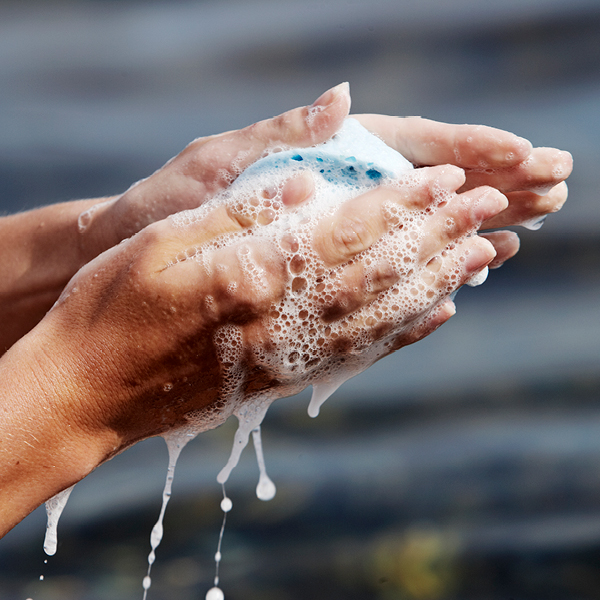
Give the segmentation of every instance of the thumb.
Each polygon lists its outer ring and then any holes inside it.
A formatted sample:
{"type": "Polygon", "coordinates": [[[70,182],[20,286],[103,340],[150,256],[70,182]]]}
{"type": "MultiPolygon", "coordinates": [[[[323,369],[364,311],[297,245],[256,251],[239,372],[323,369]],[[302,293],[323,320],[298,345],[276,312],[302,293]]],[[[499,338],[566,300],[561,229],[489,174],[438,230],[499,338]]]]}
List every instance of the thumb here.
{"type": "Polygon", "coordinates": [[[343,83],[326,91],[311,105],[293,109],[275,117],[251,125],[243,129],[218,135],[207,141],[203,139],[191,143],[173,162],[173,166],[183,174],[204,184],[215,182],[218,190],[229,184],[246,168],[260,158],[267,152],[283,146],[288,148],[312,146],[326,141],[336,133],[349,113],[351,103],[348,83],[343,83]]]}

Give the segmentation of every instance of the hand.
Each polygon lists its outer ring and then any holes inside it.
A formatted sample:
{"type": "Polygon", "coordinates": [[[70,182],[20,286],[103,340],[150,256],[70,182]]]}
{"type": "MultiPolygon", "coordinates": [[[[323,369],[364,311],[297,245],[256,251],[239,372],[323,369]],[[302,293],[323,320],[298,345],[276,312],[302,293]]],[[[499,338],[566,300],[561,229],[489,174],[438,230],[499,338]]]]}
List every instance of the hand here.
{"type": "MultiPolygon", "coordinates": [[[[284,396],[343,361],[362,367],[397,348],[421,339],[448,319],[455,310],[447,296],[494,259],[505,260],[515,249],[506,239],[477,237],[475,231],[508,208],[507,200],[493,188],[478,188],[455,194],[468,183],[462,170],[447,166],[419,169],[395,189],[382,188],[369,192],[369,199],[349,201],[333,215],[323,216],[313,229],[307,249],[310,260],[303,267],[270,222],[249,218],[243,202],[223,203],[182,229],[181,216],[155,222],[86,265],[71,281],[57,305],[30,334],[14,345],[0,362],[0,411],[0,535],[47,498],[79,480],[97,465],[136,441],[183,424],[194,411],[213,411],[217,423],[231,407],[230,362],[244,368],[240,389],[247,400],[257,393],[284,396]],[[315,365],[300,352],[283,363],[264,359],[285,351],[270,328],[281,316],[277,306],[297,306],[297,294],[312,294],[316,307],[309,327],[300,323],[322,350],[315,365]],[[426,236],[410,238],[411,254],[404,254],[406,217],[419,218],[426,236]],[[227,335],[236,352],[229,360],[222,352],[227,335]],[[434,190],[447,190],[447,202],[436,203],[434,190]],[[400,254],[412,268],[399,268],[393,262],[400,254]],[[315,277],[295,277],[308,266],[315,277]],[[295,380],[293,363],[307,376],[295,380]],[[254,279],[248,279],[244,264],[253,266],[254,279]],[[293,282],[304,278],[299,289],[293,282]]],[[[155,202],[168,204],[170,190],[196,202],[223,188],[228,181],[213,179],[213,187],[194,177],[203,163],[207,174],[217,175],[227,163],[234,170],[248,157],[230,152],[210,167],[210,154],[201,154],[206,141],[187,151],[154,176],[157,193],[147,180],[130,190],[128,202],[105,204],[83,221],[86,252],[93,254],[120,239],[145,207],[149,221],[162,215],[155,202]]],[[[318,136],[304,135],[322,120],[324,140],[340,125],[350,102],[342,89],[324,109],[298,109],[274,121],[291,125],[294,135],[286,138],[282,130],[259,125],[252,130],[219,136],[225,147],[236,148],[235,138],[266,145],[272,142],[267,130],[282,144],[303,135],[307,146],[318,142],[318,136]]],[[[286,211],[311,198],[311,182],[303,178],[289,181],[279,192],[286,211]]],[[[254,200],[261,203],[272,194],[272,190],[257,190],[254,200]]],[[[286,330],[283,339],[298,341],[298,328],[286,330]]]]}
{"type": "Polygon", "coordinates": [[[567,187],[564,181],[572,171],[572,158],[569,153],[551,148],[532,148],[530,142],[511,133],[489,127],[474,125],[452,125],[415,117],[401,118],[378,115],[352,115],[368,129],[378,135],[389,145],[397,150],[417,166],[428,166],[448,163],[463,168],[466,174],[466,181],[462,191],[485,185],[494,187],[506,195],[509,201],[508,209],[482,223],[482,229],[510,226],[534,221],[559,210],[567,199],[567,187]]]}
{"type": "MultiPolygon", "coordinates": [[[[482,222],[507,207],[505,196],[490,188],[480,188],[458,195],[453,192],[465,183],[462,170],[451,167],[439,167],[410,173],[397,188],[382,187],[345,203],[337,212],[302,230],[280,233],[276,219],[261,225],[261,214],[249,208],[259,203],[277,205],[270,191],[258,190],[253,198],[244,202],[235,197],[206,206],[200,219],[190,212],[152,224],[130,239],[92,261],[73,278],[55,307],[34,331],[36,344],[41,382],[60,371],[66,375],[61,402],[64,413],[70,415],[69,434],[83,429],[94,438],[111,439],[109,455],[141,439],[184,424],[188,415],[199,410],[213,411],[213,424],[227,417],[235,404],[258,395],[286,396],[305,387],[315,375],[344,359],[354,362],[374,344],[379,344],[380,352],[372,361],[431,332],[455,312],[448,296],[495,257],[493,245],[473,234],[482,222]],[[447,201],[435,204],[439,188],[446,191],[447,201]],[[309,356],[302,347],[312,340],[315,349],[309,356]],[[304,254],[297,244],[307,239],[304,254]],[[314,310],[302,313],[309,300],[314,310]]],[[[311,196],[311,179],[291,179],[282,189],[280,211],[292,210],[311,196]]]]}
{"type": "Polygon", "coordinates": [[[281,148],[307,147],[325,142],[340,128],[350,109],[349,84],[343,83],[325,92],[312,105],[294,109],[273,118],[256,123],[243,129],[197,139],[188,145],[184,150],[151,176],[135,184],[124,193],[83,212],[79,219],[83,247],[87,261],[151,224],[177,212],[198,207],[211,197],[228,187],[244,169],[268,153],[281,148]]]}
{"type": "Polygon", "coordinates": [[[0,218],[0,253],[4,258],[0,272],[0,320],[4,325],[0,330],[0,355],[37,324],[54,303],[69,280],[81,267],[99,254],[134,234],[149,224],[181,210],[200,206],[206,199],[228,186],[243,169],[269,151],[279,147],[304,147],[327,141],[337,130],[349,112],[350,100],[346,83],[326,92],[310,106],[298,108],[241,130],[196,140],[164,167],[123,194],[109,199],[69,202],[7,217],[0,218]]]}
{"type": "MultiPolygon", "coordinates": [[[[326,141],[338,130],[349,111],[350,101],[347,84],[341,84],[324,93],[312,106],[298,108],[240,130],[197,139],[156,173],[134,185],[123,194],[83,212],[80,218],[81,228],[84,232],[82,244],[88,260],[153,222],[180,211],[200,206],[205,200],[224,189],[248,166],[274,148],[306,147],[326,141]]],[[[530,142],[511,133],[480,125],[452,125],[415,117],[401,118],[378,115],[352,115],[418,167],[451,164],[466,170],[466,180],[463,191],[486,185],[497,188],[509,198],[509,207],[494,219],[486,221],[482,227],[486,229],[515,225],[535,220],[561,208],[567,197],[566,179],[572,170],[572,159],[569,153],[550,148],[532,148],[530,142]]]]}

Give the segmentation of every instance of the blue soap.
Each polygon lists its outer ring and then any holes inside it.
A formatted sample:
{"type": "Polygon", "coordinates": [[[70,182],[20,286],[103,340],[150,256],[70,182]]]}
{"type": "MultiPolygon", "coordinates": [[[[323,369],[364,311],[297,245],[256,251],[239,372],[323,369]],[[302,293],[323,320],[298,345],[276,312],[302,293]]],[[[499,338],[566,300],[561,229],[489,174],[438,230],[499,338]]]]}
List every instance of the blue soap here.
{"type": "Polygon", "coordinates": [[[325,181],[338,185],[356,187],[371,187],[375,183],[380,183],[388,179],[396,179],[414,167],[399,153],[388,146],[381,140],[369,132],[356,119],[348,118],[335,136],[326,142],[316,146],[273,153],[253,164],[242,173],[237,180],[241,183],[261,173],[268,172],[272,174],[283,170],[288,171],[293,164],[299,169],[307,169],[320,174],[325,181]]]}

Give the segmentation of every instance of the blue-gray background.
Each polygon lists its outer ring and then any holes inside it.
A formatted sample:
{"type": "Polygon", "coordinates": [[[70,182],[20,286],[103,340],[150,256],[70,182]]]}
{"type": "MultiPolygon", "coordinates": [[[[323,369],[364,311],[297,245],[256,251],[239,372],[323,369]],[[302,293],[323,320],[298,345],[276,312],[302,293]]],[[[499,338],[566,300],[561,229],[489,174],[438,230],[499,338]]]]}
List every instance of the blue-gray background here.
{"type": "MultiPolygon", "coordinates": [[[[221,580],[228,600],[373,599],[600,599],[600,235],[600,3],[596,0],[347,0],[147,1],[0,1],[0,211],[12,212],[51,202],[116,193],[157,168],[194,138],[243,126],[313,100],[325,89],[347,79],[351,84],[354,111],[423,116],[443,121],[484,123],[513,131],[539,144],[569,149],[576,158],[569,203],[538,232],[524,232],[522,253],[490,278],[483,288],[460,291],[457,316],[430,338],[396,354],[345,385],[312,421],[305,415],[306,396],[274,405],[263,427],[267,464],[280,492],[270,504],[252,498],[257,473],[250,447],[227,488],[235,503],[225,534],[221,580]]],[[[102,467],[76,487],[61,521],[59,553],[45,565],[42,550],[44,513],[39,509],[0,542],[0,598],[22,600],[130,599],[140,597],[150,530],[157,515],[166,467],[166,449],[162,440],[148,440],[102,467]]],[[[181,457],[149,599],[201,599],[211,582],[220,518],[216,474],[228,457],[234,422],[194,440],[181,457]]]]}

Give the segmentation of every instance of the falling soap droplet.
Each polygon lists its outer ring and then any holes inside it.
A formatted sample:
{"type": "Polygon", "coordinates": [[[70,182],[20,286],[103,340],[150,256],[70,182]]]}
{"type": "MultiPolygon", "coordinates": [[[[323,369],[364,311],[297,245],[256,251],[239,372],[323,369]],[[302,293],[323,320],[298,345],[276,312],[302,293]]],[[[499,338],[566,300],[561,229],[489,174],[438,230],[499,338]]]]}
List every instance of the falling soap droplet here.
{"type": "Polygon", "coordinates": [[[253,402],[242,406],[236,414],[239,423],[238,428],[235,434],[232,450],[228,461],[224,468],[220,471],[217,477],[217,481],[222,484],[226,483],[232,471],[238,463],[242,452],[248,443],[250,434],[253,430],[260,426],[269,407],[272,401],[271,399],[258,399],[253,402]]]}
{"type": "Polygon", "coordinates": [[[151,569],[156,557],[155,551],[162,539],[163,533],[163,521],[166,508],[171,496],[172,485],[176,463],[183,448],[194,436],[188,431],[184,430],[179,430],[162,435],[168,447],[169,457],[169,464],[163,493],[161,510],[157,521],[152,530],[150,539],[151,543],[151,551],[148,556],[148,569],[147,574],[144,578],[142,584],[144,589],[143,600],[146,600],[148,590],[151,585],[151,569]]]}
{"type": "Polygon", "coordinates": [[[222,557],[221,548],[227,517],[227,513],[231,510],[233,505],[231,499],[227,497],[224,484],[222,484],[223,498],[221,502],[221,508],[223,511],[223,518],[218,541],[217,550],[214,557],[215,559],[215,568],[214,587],[209,590],[206,595],[206,600],[214,600],[223,599],[223,592],[218,588],[219,580],[219,568],[222,557]]]}
{"type": "Polygon", "coordinates": [[[222,590],[218,587],[214,587],[209,590],[208,591],[205,597],[206,600],[224,600],[224,595],[222,590]]]}
{"type": "Polygon", "coordinates": [[[260,426],[252,430],[253,439],[260,475],[258,484],[256,490],[257,497],[262,500],[267,501],[271,500],[276,494],[276,487],[272,480],[267,476],[264,457],[262,446],[261,431],[260,426]]]}

